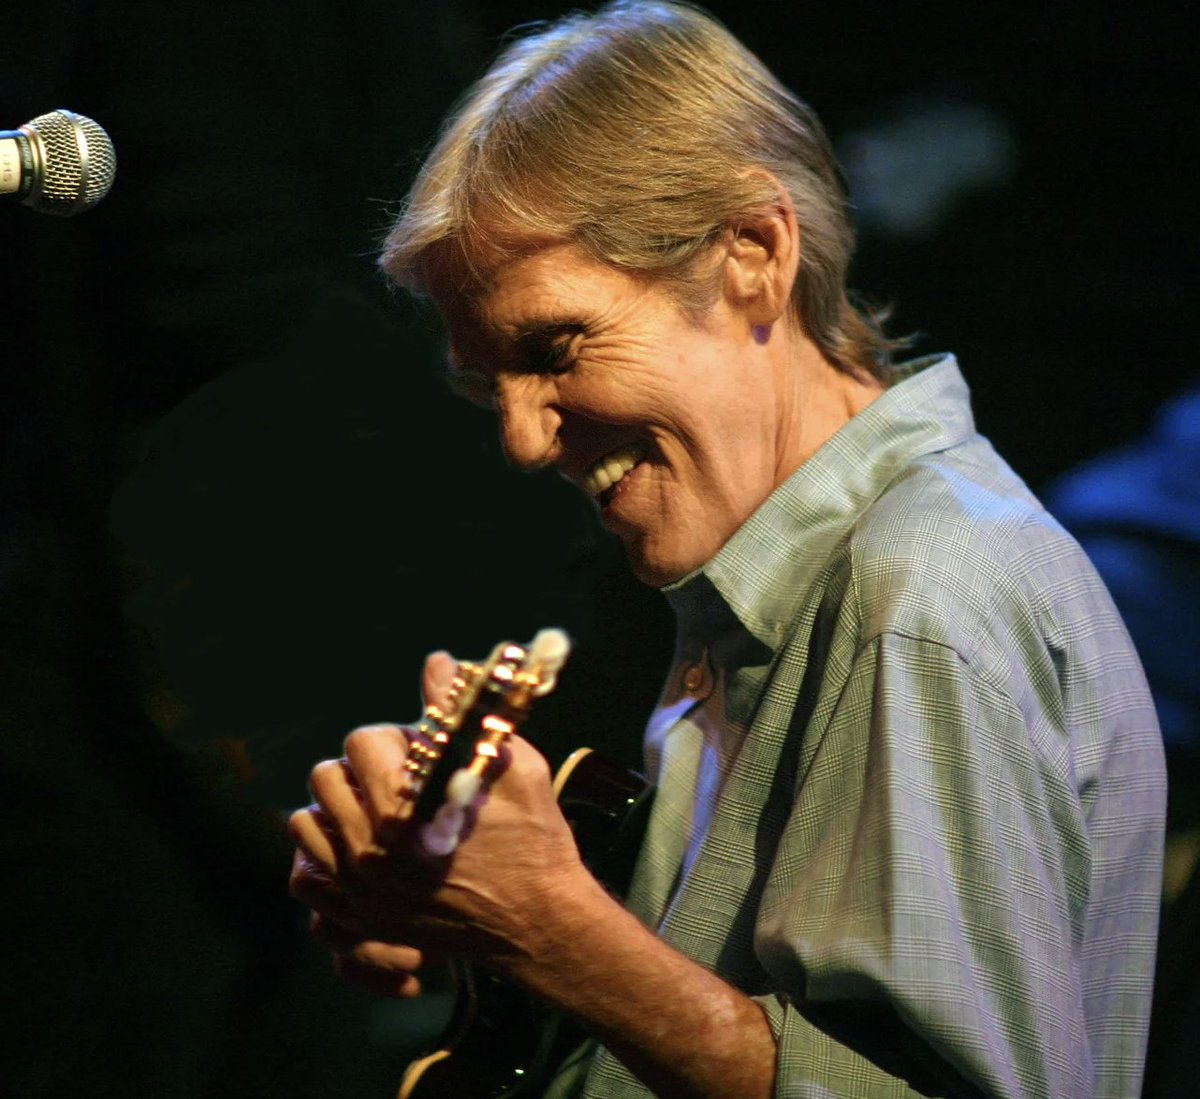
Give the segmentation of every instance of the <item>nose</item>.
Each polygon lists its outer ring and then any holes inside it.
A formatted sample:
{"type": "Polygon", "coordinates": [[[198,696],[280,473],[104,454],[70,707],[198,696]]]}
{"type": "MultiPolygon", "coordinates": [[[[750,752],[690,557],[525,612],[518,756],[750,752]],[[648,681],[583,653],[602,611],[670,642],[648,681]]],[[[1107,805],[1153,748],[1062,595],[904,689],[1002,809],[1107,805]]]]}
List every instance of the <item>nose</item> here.
{"type": "Polygon", "coordinates": [[[549,465],[556,459],[561,415],[554,403],[554,386],[551,378],[535,374],[503,375],[496,380],[496,406],[498,414],[500,439],[507,461],[518,470],[532,471],[549,465]]]}

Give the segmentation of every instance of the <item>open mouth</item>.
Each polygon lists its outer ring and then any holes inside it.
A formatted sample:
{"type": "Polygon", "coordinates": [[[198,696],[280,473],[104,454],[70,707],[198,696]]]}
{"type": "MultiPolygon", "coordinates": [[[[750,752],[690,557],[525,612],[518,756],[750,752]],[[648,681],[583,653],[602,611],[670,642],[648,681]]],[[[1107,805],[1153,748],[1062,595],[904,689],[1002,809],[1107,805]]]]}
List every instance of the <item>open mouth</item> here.
{"type": "Polygon", "coordinates": [[[638,450],[630,446],[624,446],[611,452],[595,462],[583,479],[583,488],[604,507],[610,502],[618,485],[642,458],[638,450]]]}
{"type": "Polygon", "coordinates": [[[604,510],[617,494],[617,487],[642,459],[641,450],[634,446],[626,445],[609,452],[592,466],[583,477],[583,488],[604,510]]]}

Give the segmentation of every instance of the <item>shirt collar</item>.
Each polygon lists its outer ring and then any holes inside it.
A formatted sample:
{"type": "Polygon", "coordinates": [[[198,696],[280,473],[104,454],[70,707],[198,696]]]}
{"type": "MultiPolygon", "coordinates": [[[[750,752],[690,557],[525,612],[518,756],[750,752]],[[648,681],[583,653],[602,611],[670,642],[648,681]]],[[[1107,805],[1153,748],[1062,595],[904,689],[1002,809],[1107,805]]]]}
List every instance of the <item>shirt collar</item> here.
{"type": "Polygon", "coordinates": [[[691,632],[700,621],[719,619],[723,604],[755,638],[775,651],[795,613],[798,598],[858,516],[914,459],[959,445],[975,434],[968,389],[953,354],[915,359],[897,369],[889,389],[853,417],[763,502],[707,564],[663,590],[677,617],[681,632],[691,632]]]}

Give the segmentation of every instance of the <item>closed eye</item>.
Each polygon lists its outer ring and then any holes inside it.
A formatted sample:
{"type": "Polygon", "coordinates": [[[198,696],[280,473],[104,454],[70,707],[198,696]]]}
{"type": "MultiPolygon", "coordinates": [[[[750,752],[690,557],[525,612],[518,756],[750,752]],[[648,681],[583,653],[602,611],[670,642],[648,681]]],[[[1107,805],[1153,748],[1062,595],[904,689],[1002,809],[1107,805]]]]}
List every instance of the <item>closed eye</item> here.
{"type": "Polygon", "coordinates": [[[570,368],[572,351],[577,338],[583,330],[578,325],[560,325],[530,330],[519,336],[516,341],[518,367],[536,373],[562,373],[570,368]]]}
{"type": "MultiPolygon", "coordinates": [[[[529,374],[563,374],[571,368],[575,344],[583,331],[582,326],[558,324],[527,329],[516,338],[512,345],[512,353],[503,357],[509,361],[500,369],[529,374]]],[[[446,358],[446,379],[453,393],[482,408],[495,409],[495,370],[476,369],[462,364],[449,348],[446,358]]]]}

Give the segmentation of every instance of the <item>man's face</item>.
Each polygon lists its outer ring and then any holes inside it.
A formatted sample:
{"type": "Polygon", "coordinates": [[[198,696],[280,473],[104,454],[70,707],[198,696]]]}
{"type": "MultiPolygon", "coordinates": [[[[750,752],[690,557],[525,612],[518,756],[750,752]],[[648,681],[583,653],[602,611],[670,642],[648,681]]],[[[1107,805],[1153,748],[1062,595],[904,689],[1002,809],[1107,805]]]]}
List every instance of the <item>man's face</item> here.
{"type": "Polygon", "coordinates": [[[438,301],[449,331],[452,369],[469,388],[483,387],[498,415],[501,440],[510,463],[527,470],[552,466],[596,501],[604,526],[622,539],[636,576],[657,587],[683,576],[708,560],[790,471],[779,464],[780,412],[775,385],[749,325],[720,298],[700,321],[689,319],[661,285],[598,263],[570,244],[551,244],[492,268],[485,289],[471,297],[438,301]]]}

